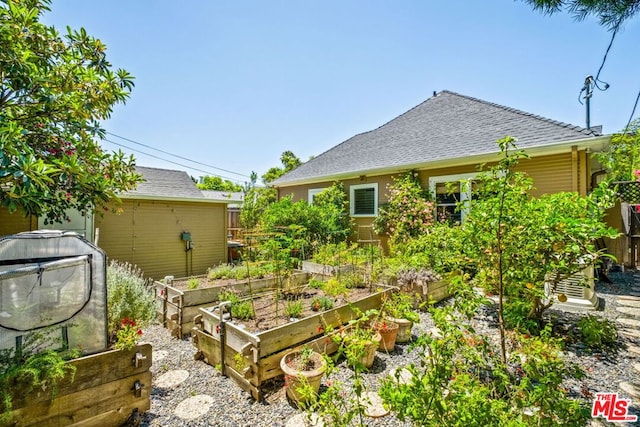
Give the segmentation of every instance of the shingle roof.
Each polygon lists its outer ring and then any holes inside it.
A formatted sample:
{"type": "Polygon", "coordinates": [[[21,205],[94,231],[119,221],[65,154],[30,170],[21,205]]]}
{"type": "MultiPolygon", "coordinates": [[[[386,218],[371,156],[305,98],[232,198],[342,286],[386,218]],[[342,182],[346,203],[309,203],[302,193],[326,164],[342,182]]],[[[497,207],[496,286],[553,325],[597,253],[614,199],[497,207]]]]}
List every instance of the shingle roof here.
{"type": "Polygon", "coordinates": [[[183,171],[146,167],[136,166],[136,172],[142,175],[145,181],[138,184],[136,189],[123,194],[124,197],[133,197],[137,196],[167,198],[194,199],[205,199],[205,197],[187,173],[183,171]]]}
{"type": "Polygon", "coordinates": [[[244,193],[242,192],[216,191],[218,190],[201,190],[201,193],[208,199],[229,202],[228,207],[238,207],[242,205],[244,197],[244,193]]]}
{"type": "Polygon", "coordinates": [[[499,152],[496,141],[508,135],[518,138],[518,148],[528,148],[598,137],[596,131],[557,121],[445,90],[440,92],[403,114],[374,130],[356,135],[307,162],[271,183],[277,186],[341,175],[354,174],[371,171],[442,161],[499,152]]]}

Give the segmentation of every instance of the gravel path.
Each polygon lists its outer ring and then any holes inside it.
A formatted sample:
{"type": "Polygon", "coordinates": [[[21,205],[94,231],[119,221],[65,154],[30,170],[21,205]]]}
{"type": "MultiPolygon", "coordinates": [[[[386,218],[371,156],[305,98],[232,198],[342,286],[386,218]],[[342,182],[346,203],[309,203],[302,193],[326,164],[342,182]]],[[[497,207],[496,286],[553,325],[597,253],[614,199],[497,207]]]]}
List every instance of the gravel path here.
{"type": "MultiPolygon", "coordinates": [[[[301,412],[288,402],[281,382],[273,385],[274,392],[267,396],[264,402],[256,402],[230,379],[221,376],[215,368],[194,359],[195,348],[188,337],[181,340],[171,337],[167,330],[158,325],[152,325],[144,331],[144,340],[153,345],[153,386],[151,396],[151,409],[142,416],[141,426],[250,426],[254,427],[301,426],[305,424],[295,422],[295,416],[301,412]]],[[[616,352],[604,354],[590,354],[585,347],[577,345],[569,346],[566,350],[566,358],[582,366],[587,375],[581,381],[567,381],[566,385],[570,394],[589,400],[597,392],[618,392],[622,398],[633,399],[633,405],[630,409],[631,414],[640,415],[640,387],[635,388],[634,383],[640,385],[640,347],[636,348],[640,339],[634,336],[640,330],[640,326],[632,324],[636,318],[640,321],[640,272],[610,273],[613,284],[597,283],[596,289],[601,300],[600,309],[595,314],[620,322],[628,322],[629,326],[618,323],[619,330],[631,331],[624,334],[619,332],[620,349],[616,352]],[[639,301],[634,301],[636,293],[639,301]]],[[[395,351],[389,354],[378,352],[371,372],[365,374],[365,381],[369,390],[375,390],[380,380],[395,368],[417,360],[417,355],[408,351],[408,344],[397,345],[395,351]]],[[[392,414],[381,418],[367,418],[367,426],[410,426],[401,422],[392,414]]],[[[479,314],[479,323],[490,329],[495,322],[492,311],[489,307],[479,314]]],[[[420,325],[414,326],[414,335],[427,331],[433,326],[428,314],[422,313],[420,325]]],[[[337,375],[337,379],[345,382],[350,373],[343,363],[337,375]]],[[[562,319],[575,319],[579,314],[560,312],[552,312],[562,319]]],[[[609,425],[601,420],[593,420],[590,425],[609,425]]]]}

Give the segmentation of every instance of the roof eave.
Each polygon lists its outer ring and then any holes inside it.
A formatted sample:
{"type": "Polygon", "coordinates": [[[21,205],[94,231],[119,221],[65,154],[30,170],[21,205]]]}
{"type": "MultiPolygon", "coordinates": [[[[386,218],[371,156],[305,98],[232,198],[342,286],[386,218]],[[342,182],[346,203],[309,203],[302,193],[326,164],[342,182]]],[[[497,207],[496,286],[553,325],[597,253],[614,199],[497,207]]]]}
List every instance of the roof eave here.
{"type": "MultiPolygon", "coordinates": [[[[310,184],[328,181],[338,181],[357,178],[363,176],[368,176],[368,177],[401,173],[412,169],[420,170],[451,167],[485,163],[500,160],[499,151],[491,152],[462,157],[410,164],[405,164],[391,167],[354,171],[346,173],[335,174],[295,180],[290,181],[277,185],[271,185],[276,188],[279,188],[310,184]]],[[[579,150],[601,151],[608,143],[610,139],[611,135],[602,135],[604,136],[592,137],[530,147],[524,149],[529,156],[534,157],[558,154],[570,152],[574,146],[579,150]]]]}
{"type": "Polygon", "coordinates": [[[133,194],[122,194],[117,197],[123,199],[130,200],[134,199],[143,200],[170,201],[177,202],[191,202],[200,203],[223,204],[227,204],[230,202],[227,200],[221,200],[206,198],[198,198],[180,197],[158,196],[151,195],[133,194]]]}

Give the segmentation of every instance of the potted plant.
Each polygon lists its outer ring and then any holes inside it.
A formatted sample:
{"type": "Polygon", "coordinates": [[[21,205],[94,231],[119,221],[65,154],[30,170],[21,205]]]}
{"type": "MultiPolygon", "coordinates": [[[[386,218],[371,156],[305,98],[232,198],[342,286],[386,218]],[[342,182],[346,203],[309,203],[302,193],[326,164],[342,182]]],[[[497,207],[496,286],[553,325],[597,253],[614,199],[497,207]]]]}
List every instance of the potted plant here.
{"type": "Polygon", "coordinates": [[[326,363],[322,355],[305,346],[299,349],[292,350],[284,355],[280,362],[280,366],[285,376],[285,381],[286,393],[289,399],[299,406],[304,406],[313,399],[314,399],[318,392],[322,377],[326,369],[326,363]]]}
{"type": "Polygon", "coordinates": [[[387,351],[392,351],[395,347],[396,340],[398,332],[398,324],[387,319],[382,319],[372,323],[372,328],[380,334],[381,338],[378,348],[380,350],[387,351]]]}
{"type": "Polygon", "coordinates": [[[414,308],[414,299],[409,294],[402,292],[396,292],[384,300],[383,305],[383,312],[386,318],[392,322],[398,324],[398,330],[396,338],[396,343],[403,343],[411,341],[412,337],[412,330],[413,324],[419,322],[420,318],[417,312],[414,308]]]}
{"type": "Polygon", "coordinates": [[[376,350],[378,349],[382,337],[376,330],[365,326],[364,321],[359,321],[336,334],[334,339],[340,346],[341,353],[345,355],[348,365],[356,370],[365,370],[371,368],[374,362],[376,350]]]}

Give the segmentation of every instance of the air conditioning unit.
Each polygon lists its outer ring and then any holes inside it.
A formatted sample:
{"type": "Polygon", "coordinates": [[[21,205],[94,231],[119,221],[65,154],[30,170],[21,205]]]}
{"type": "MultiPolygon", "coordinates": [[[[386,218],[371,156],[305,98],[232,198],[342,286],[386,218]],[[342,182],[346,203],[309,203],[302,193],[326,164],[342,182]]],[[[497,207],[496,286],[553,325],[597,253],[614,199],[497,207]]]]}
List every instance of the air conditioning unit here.
{"type": "Polygon", "coordinates": [[[592,264],[586,268],[562,280],[557,284],[554,292],[552,292],[550,281],[545,284],[545,290],[548,298],[553,298],[553,308],[561,309],[571,311],[596,310],[598,306],[598,298],[595,291],[594,268],[592,264]],[[559,301],[558,295],[566,295],[566,301],[559,301]]]}

